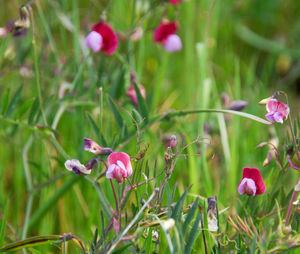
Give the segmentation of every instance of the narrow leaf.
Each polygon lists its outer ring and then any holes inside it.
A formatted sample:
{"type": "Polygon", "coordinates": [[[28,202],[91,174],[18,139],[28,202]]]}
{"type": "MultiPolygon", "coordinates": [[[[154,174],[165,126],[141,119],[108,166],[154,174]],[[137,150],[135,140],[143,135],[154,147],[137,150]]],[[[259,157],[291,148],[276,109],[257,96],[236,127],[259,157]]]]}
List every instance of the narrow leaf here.
{"type": "Polygon", "coordinates": [[[34,119],[39,109],[39,101],[37,97],[32,105],[29,115],[28,122],[28,124],[32,124],[34,123],[34,119]]]}
{"type": "Polygon", "coordinates": [[[141,94],[140,89],[139,89],[137,84],[134,82],[133,84],[136,92],[138,104],[139,113],[140,112],[143,118],[144,118],[146,123],[148,122],[148,111],[146,103],[144,99],[141,94]]]}
{"type": "Polygon", "coordinates": [[[171,217],[176,220],[180,220],[181,214],[182,209],[184,201],[186,197],[189,190],[190,190],[191,186],[187,188],[179,199],[175,206],[171,217]]]}
{"type": "Polygon", "coordinates": [[[194,215],[199,203],[199,198],[197,198],[187,215],[183,225],[183,234],[184,236],[187,231],[188,227],[194,216],[194,215]]]}
{"type": "Polygon", "coordinates": [[[123,119],[116,106],[112,99],[109,96],[108,99],[108,103],[114,115],[116,121],[120,129],[122,129],[123,125],[123,119]]]}
{"type": "Polygon", "coordinates": [[[92,128],[94,132],[97,137],[98,141],[100,139],[99,135],[100,131],[96,123],[93,119],[91,115],[87,112],[86,111],[86,116],[88,121],[92,128]]]}
{"type": "Polygon", "coordinates": [[[6,112],[6,115],[4,116],[9,117],[11,115],[16,106],[16,105],[18,102],[20,98],[23,87],[23,85],[21,85],[14,95],[13,96],[13,97],[10,103],[6,112]]]}
{"type": "Polygon", "coordinates": [[[8,87],[4,92],[1,97],[0,112],[1,115],[5,115],[8,105],[9,100],[10,90],[8,87]]]}
{"type": "Polygon", "coordinates": [[[5,235],[6,225],[8,213],[8,204],[7,202],[4,210],[4,212],[3,217],[0,230],[0,246],[3,246],[4,242],[5,235]]]}
{"type": "Polygon", "coordinates": [[[199,227],[200,217],[201,219],[201,215],[200,212],[197,216],[197,217],[190,232],[185,246],[184,253],[187,254],[191,253],[192,247],[197,236],[199,231],[198,229],[199,227]]]}

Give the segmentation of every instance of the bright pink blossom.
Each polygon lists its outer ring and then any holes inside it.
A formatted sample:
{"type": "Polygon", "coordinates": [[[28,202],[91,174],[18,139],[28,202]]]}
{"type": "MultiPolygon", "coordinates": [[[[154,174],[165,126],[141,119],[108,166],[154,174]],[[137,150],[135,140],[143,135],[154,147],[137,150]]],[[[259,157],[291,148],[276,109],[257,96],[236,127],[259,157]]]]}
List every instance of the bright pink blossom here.
{"type": "Polygon", "coordinates": [[[181,50],[182,46],[181,40],[179,36],[176,33],[178,26],[176,22],[163,22],[154,30],[154,34],[153,38],[155,42],[161,43],[165,48],[167,51],[172,52],[181,50]]]}
{"type": "Polygon", "coordinates": [[[102,22],[100,22],[93,25],[92,30],[87,36],[85,42],[87,47],[92,49],[95,52],[105,51],[105,53],[109,55],[114,53],[116,50],[118,46],[118,39],[117,35],[114,31],[109,25],[102,22]]]}
{"type": "Polygon", "coordinates": [[[245,167],[243,170],[243,177],[241,181],[238,186],[238,192],[241,194],[246,194],[250,196],[254,196],[257,195],[262,194],[265,192],[266,188],[261,175],[259,169],[255,168],[249,168],[245,167]]]}
{"type": "Polygon", "coordinates": [[[180,1],[181,0],[167,0],[174,5],[177,5],[180,1]]]}
{"type": "Polygon", "coordinates": [[[268,112],[265,116],[270,122],[276,122],[283,123],[283,120],[286,120],[288,116],[289,112],[289,106],[275,99],[271,99],[271,101],[270,99],[266,105],[266,108],[268,112]]]}
{"type": "MultiPolygon", "coordinates": [[[[137,95],[135,89],[133,85],[130,85],[126,92],[126,94],[131,100],[134,105],[138,105],[137,95]]],[[[138,87],[140,91],[141,95],[145,100],[146,97],[146,91],[144,87],[142,85],[138,84],[138,87]]]]}
{"type": "Polygon", "coordinates": [[[120,183],[126,178],[132,175],[132,168],[129,155],[123,152],[113,152],[108,156],[108,160],[109,166],[106,175],[107,178],[112,179],[114,178],[120,183]]]}

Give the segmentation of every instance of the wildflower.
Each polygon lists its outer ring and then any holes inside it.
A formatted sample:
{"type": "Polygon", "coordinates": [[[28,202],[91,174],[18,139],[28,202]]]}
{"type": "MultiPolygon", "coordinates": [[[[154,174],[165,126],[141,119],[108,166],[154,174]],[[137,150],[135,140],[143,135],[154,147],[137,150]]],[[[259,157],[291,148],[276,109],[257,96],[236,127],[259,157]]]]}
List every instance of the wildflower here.
{"type": "MultiPolygon", "coordinates": [[[[130,85],[126,92],[126,94],[131,100],[134,105],[138,105],[137,96],[135,89],[133,85],[130,85]]],[[[146,92],[144,87],[140,84],[138,84],[138,87],[140,91],[141,95],[145,100],[146,97],[146,92]]]]}
{"type": "Polygon", "coordinates": [[[120,183],[126,178],[132,175],[132,168],[129,155],[123,152],[112,152],[108,157],[108,161],[109,165],[108,169],[106,173],[106,177],[110,179],[114,178],[120,183]]]}
{"type": "Polygon", "coordinates": [[[221,95],[223,105],[230,110],[241,111],[248,105],[248,102],[243,100],[235,100],[231,101],[227,93],[223,92],[221,95]]]}
{"type": "Polygon", "coordinates": [[[171,4],[176,5],[181,2],[188,1],[186,0],[168,0],[171,4]]]}
{"type": "Polygon", "coordinates": [[[76,174],[81,175],[86,175],[91,173],[91,168],[87,168],[85,165],[81,164],[79,160],[75,159],[70,159],[65,162],[65,164],[64,164],[67,170],[72,171],[76,174]]]}
{"type": "Polygon", "coordinates": [[[265,191],[266,187],[264,183],[261,175],[259,169],[255,168],[247,168],[247,167],[243,169],[243,177],[241,181],[238,186],[238,192],[241,194],[246,194],[250,196],[254,196],[259,194],[263,194],[265,191]]]}
{"type": "Polygon", "coordinates": [[[207,201],[208,203],[207,214],[208,230],[212,232],[214,232],[218,231],[218,221],[216,215],[216,208],[217,202],[216,197],[217,199],[216,195],[212,197],[209,197],[207,201]]]}
{"type": "Polygon", "coordinates": [[[177,143],[177,139],[176,135],[171,135],[169,136],[164,136],[162,139],[165,144],[166,148],[170,148],[168,147],[172,148],[176,147],[178,142],[177,143]]]}
{"type": "Polygon", "coordinates": [[[116,50],[118,46],[118,39],[117,35],[108,24],[101,22],[100,22],[93,25],[92,30],[87,36],[85,40],[85,43],[88,48],[90,48],[96,53],[103,51],[108,55],[113,54],[116,50]]]}
{"type": "Polygon", "coordinates": [[[182,43],[180,38],[176,33],[176,32],[178,28],[178,24],[175,22],[170,22],[166,21],[162,23],[155,29],[154,34],[154,41],[160,43],[162,43],[164,47],[168,52],[172,52],[181,50],[182,46],[182,43]]]}
{"type": "Polygon", "coordinates": [[[94,141],[90,139],[86,138],[84,138],[84,150],[88,151],[97,155],[107,155],[113,152],[111,148],[104,148],[99,145],[94,141]]]}
{"type": "Polygon", "coordinates": [[[286,120],[288,116],[289,112],[289,106],[275,99],[272,99],[268,101],[266,105],[266,108],[268,112],[265,116],[270,122],[276,122],[283,123],[283,120],[286,120]]]}

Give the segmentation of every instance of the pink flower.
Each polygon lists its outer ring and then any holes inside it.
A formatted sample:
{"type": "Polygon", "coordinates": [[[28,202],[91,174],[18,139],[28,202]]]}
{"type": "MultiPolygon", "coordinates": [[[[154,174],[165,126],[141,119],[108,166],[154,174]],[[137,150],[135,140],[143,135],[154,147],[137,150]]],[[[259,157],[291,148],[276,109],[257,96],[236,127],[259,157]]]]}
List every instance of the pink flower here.
{"type": "MultiPolygon", "coordinates": [[[[127,89],[126,94],[131,100],[134,105],[138,105],[137,96],[135,89],[133,85],[129,85],[131,86],[127,89]]],[[[138,87],[143,98],[145,99],[146,97],[146,93],[145,89],[142,85],[138,84],[138,87]]]]}
{"type": "Polygon", "coordinates": [[[123,152],[113,152],[108,156],[108,160],[109,166],[106,175],[107,178],[112,179],[114,178],[120,183],[126,178],[132,175],[132,168],[129,155],[123,152]]]}
{"type": "Polygon", "coordinates": [[[162,44],[168,52],[172,52],[181,50],[182,46],[181,40],[179,36],[176,33],[178,26],[176,22],[162,22],[154,31],[154,38],[153,36],[154,41],[162,44]]]}
{"type": "Polygon", "coordinates": [[[275,99],[271,99],[271,101],[270,99],[266,105],[266,108],[268,112],[265,116],[270,122],[276,122],[283,123],[283,120],[286,120],[288,116],[289,112],[289,106],[275,99]]]}
{"type": "Polygon", "coordinates": [[[116,50],[118,46],[118,39],[117,35],[112,29],[109,25],[102,22],[100,22],[93,25],[92,30],[87,36],[85,40],[85,43],[87,47],[92,49],[95,52],[105,51],[105,53],[109,55],[114,53],[116,50]]]}
{"type": "Polygon", "coordinates": [[[174,5],[177,5],[180,1],[181,0],[167,0],[174,5]]]}
{"type": "Polygon", "coordinates": [[[245,167],[247,168],[243,168],[243,177],[241,181],[238,186],[238,192],[241,194],[246,194],[250,196],[254,195],[253,196],[257,195],[262,194],[265,192],[266,188],[261,175],[259,169],[255,168],[249,168],[245,167]]]}
{"type": "Polygon", "coordinates": [[[99,145],[94,141],[90,139],[86,138],[84,138],[84,150],[88,151],[97,155],[107,155],[113,152],[111,148],[104,148],[99,145]]]}

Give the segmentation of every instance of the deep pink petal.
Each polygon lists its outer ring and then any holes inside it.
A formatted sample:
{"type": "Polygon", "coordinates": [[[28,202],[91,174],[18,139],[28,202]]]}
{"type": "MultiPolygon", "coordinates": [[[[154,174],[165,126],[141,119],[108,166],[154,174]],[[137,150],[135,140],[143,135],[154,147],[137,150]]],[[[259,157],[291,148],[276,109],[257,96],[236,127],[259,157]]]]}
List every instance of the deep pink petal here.
{"type": "Polygon", "coordinates": [[[288,105],[285,104],[275,99],[270,99],[272,100],[269,100],[266,106],[267,111],[270,112],[278,112],[282,114],[285,119],[286,119],[289,113],[289,109],[288,105]]]}
{"type": "Polygon", "coordinates": [[[256,188],[256,195],[264,193],[266,189],[266,187],[263,181],[262,177],[260,173],[260,170],[256,168],[251,168],[245,167],[243,170],[243,177],[242,179],[246,178],[250,178],[251,179],[255,182],[256,188]]]}
{"type": "Polygon", "coordinates": [[[116,50],[118,46],[118,39],[117,35],[109,25],[102,22],[99,22],[93,26],[92,30],[95,31],[101,35],[103,39],[103,44],[101,50],[104,50],[106,54],[113,54],[116,50]]]}
{"type": "Polygon", "coordinates": [[[180,1],[181,0],[167,0],[174,5],[177,5],[180,1]]]}
{"type": "Polygon", "coordinates": [[[157,42],[164,43],[168,36],[176,33],[178,26],[176,22],[165,22],[161,24],[154,30],[154,36],[153,38],[155,42],[157,42]]]}

